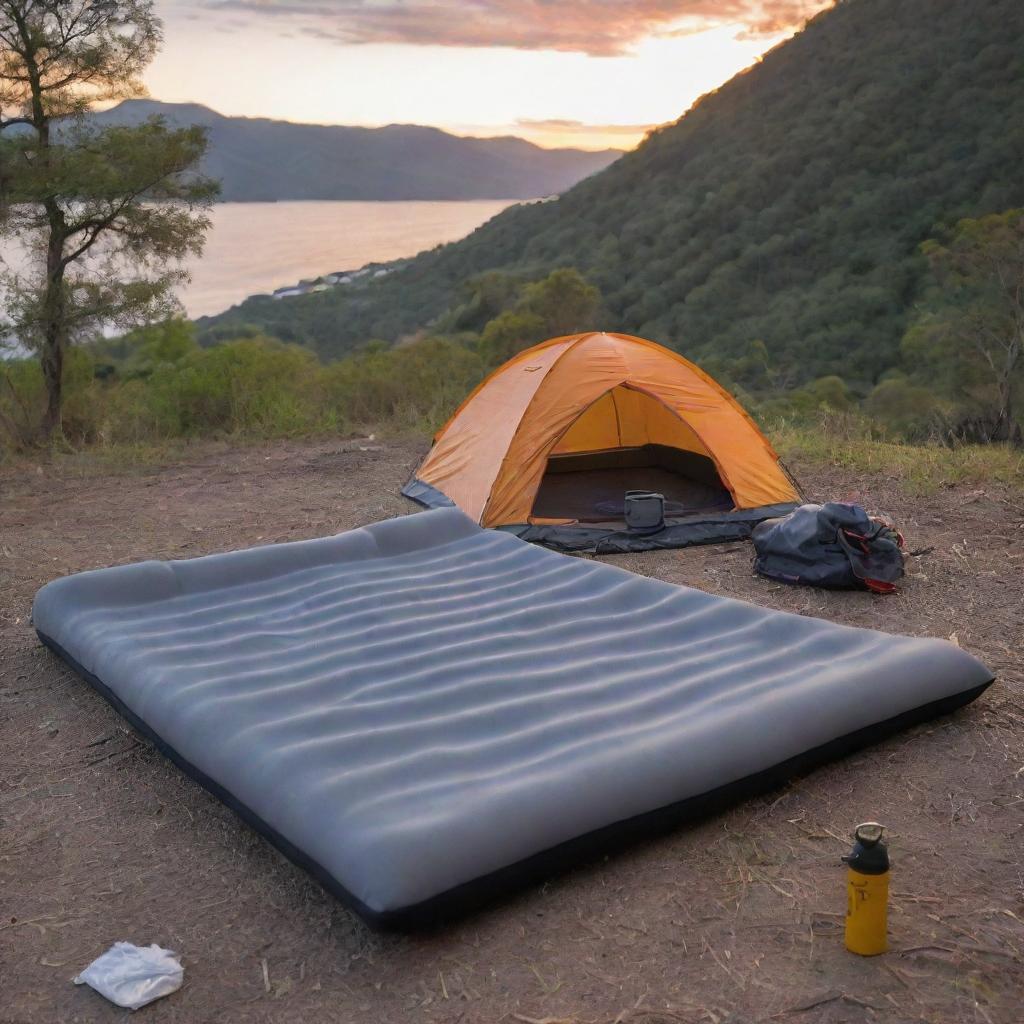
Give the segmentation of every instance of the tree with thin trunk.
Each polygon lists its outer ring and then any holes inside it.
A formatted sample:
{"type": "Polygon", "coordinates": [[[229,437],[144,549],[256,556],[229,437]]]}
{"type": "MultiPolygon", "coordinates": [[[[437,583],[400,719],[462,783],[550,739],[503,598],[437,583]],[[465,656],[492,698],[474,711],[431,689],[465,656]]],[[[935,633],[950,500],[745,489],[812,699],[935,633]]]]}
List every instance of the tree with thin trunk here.
{"type": "Polygon", "coordinates": [[[209,222],[206,212],[219,187],[197,170],[206,148],[205,131],[198,127],[172,128],[157,117],[133,126],[99,124],[88,115],[94,104],[145,95],[140,76],[161,42],[161,25],[153,11],[153,0],[0,0],[0,238],[20,254],[0,269],[0,344],[13,340],[39,356],[47,399],[33,432],[35,441],[45,441],[60,429],[64,357],[69,345],[115,326],[126,328],[168,316],[179,308],[172,290],[187,279],[182,260],[201,251],[209,222]]]}
{"type": "Polygon", "coordinates": [[[1022,441],[1017,398],[1024,374],[1024,210],[1009,211],[960,221],[948,241],[929,240],[921,248],[931,265],[937,286],[936,299],[909,330],[903,342],[905,356],[919,366],[931,365],[945,380],[946,391],[965,400],[969,433],[984,441],[1022,441]]]}

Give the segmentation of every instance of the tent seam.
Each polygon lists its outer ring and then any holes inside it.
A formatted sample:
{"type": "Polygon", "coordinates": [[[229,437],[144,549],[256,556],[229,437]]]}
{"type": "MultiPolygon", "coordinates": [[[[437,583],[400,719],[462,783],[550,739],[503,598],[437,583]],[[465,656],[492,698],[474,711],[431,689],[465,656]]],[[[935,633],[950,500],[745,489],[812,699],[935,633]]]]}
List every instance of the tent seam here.
{"type": "MultiPolygon", "coordinates": [[[[527,415],[549,376],[562,360],[566,356],[585,340],[606,332],[587,332],[576,336],[572,341],[552,362],[545,373],[543,378],[522,411],[507,445],[505,454],[502,458],[497,471],[489,489],[480,517],[480,525],[485,525],[485,521],[492,502],[495,484],[502,477],[502,473],[523,423],[527,419],[527,415]]],[[[508,364],[504,364],[504,368],[508,369],[508,364]]],[[[563,340],[570,335],[556,340],[563,340]]],[[[524,351],[533,351],[528,349],[524,351]]]]}

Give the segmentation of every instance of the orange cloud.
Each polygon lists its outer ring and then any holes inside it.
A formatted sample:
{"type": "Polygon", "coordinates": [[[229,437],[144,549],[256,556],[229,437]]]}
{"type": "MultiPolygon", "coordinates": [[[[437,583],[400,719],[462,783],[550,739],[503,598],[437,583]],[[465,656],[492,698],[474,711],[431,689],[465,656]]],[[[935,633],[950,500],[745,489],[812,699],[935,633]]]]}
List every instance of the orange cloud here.
{"type": "Polygon", "coordinates": [[[595,56],[621,56],[646,37],[694,32],[725,24],[737,24],[745,37],[776,34],[798,26],[833,0],[340,0],[334,4],[317,0],[205,0],[204,8],[286,18],[304,32],[350,44],[380,43],[464,47],[498,47],[583,53],[595,56]]]}
{"type": "Polygon", "coordinates": [[[632,135],[647,132],[660,126],[656,123],[638,124],[590,124],[577,120],[558,118],[537,119],[519,118],[513,127],[541,131],[553,131],[561,133],[577,132],[590,134],[594,133],[632,135]]]}

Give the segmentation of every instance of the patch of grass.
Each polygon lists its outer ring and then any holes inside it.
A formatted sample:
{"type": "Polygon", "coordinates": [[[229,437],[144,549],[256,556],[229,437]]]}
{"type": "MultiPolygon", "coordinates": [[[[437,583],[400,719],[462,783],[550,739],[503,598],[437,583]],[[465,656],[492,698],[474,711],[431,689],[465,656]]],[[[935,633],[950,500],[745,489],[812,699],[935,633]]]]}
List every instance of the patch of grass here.
{"type": "Polygon", "coordinates": [[[122,442],[96,445],[81,449],[68,448],[54,453],[54,462],[66,468],[75,475],[82,476],[143,472],[182,461],[199,450],[206,453],[236,446],[221,440],[197,443],[186,438],[176,438],[157,441],[122,442]]]}
{"type": "Polygon", "coordinates": [[[1024,492],[1024,450],[1006,444],[945,446],[938,444],[910,444],[871,438],[863,430],[839,427],[836,423],[823,422],[816,424],[781,424],[769,429],[772,442],[784,461],[796,463],[825,464],[858,472],[898,478],[904,491],[911,495],[927,495],[941,488],[960,484],[969,485],[1002,484],[1024,492]]]}
{"type": "Polygon", "coordinates": [[[0,449],[0,469],[13,476],[27,475],[44,465],[51,469],[56,469],[66,476],[82,478],[107,475],[124,475],[156,469],[181,461],[201,449],[203,453],[238,446],[221,440],[197,442],[186,438],[177,438],[160,441],[100,443],[77,448],[59,437],[50,446],[16,451],[0,449]]]}

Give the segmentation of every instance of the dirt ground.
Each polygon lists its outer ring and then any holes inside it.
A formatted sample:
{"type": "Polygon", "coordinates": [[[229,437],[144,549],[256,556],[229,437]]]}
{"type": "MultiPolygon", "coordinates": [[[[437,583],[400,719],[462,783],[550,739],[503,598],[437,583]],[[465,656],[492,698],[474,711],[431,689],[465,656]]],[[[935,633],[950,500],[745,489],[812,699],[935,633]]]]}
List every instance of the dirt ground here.
{"type": "Polygon", "coordinates": [[[905,498],[898,480],[861,478],[827,468],[795,467],[811,496],[859,500],[903,525],[912,549],[933,549],[914,559],[898,597],[785,588],[752,576],[749,545],[718,546],[617,558],[637,572],[795,612],[896,632],[953,638],[992,667],[999,683],[969,708],[799,779],[789,787],[546,883],[436,933],[411,937],[375,934],[130,730],[108,705],[36,640],[28,619],[36,588],[60,574],[147,558],[181,558],[248,545],[327,535],[413,509],[396,493],[426,445],[333,440],[232,449],[207,444],[173,465],[112,472],[74,457],[0,472],[0,1022],[108,1022],[128,1017],[70,978],[117,939],[159,943],[182,953],[187,975],[182,991],[138,1013],[150,1022],[647,1022],[979,1022],[1017,1024],[1024,1020],[1024,684],[1020,656],[1024,615],[1024,498],[998,488],[947,488],[928,498],[905,498]],[[889,824],[894,868],[889,955],[863,960],[843,950],[844,870],[839,860],[853,825],[871,818],[889,824]]]}

